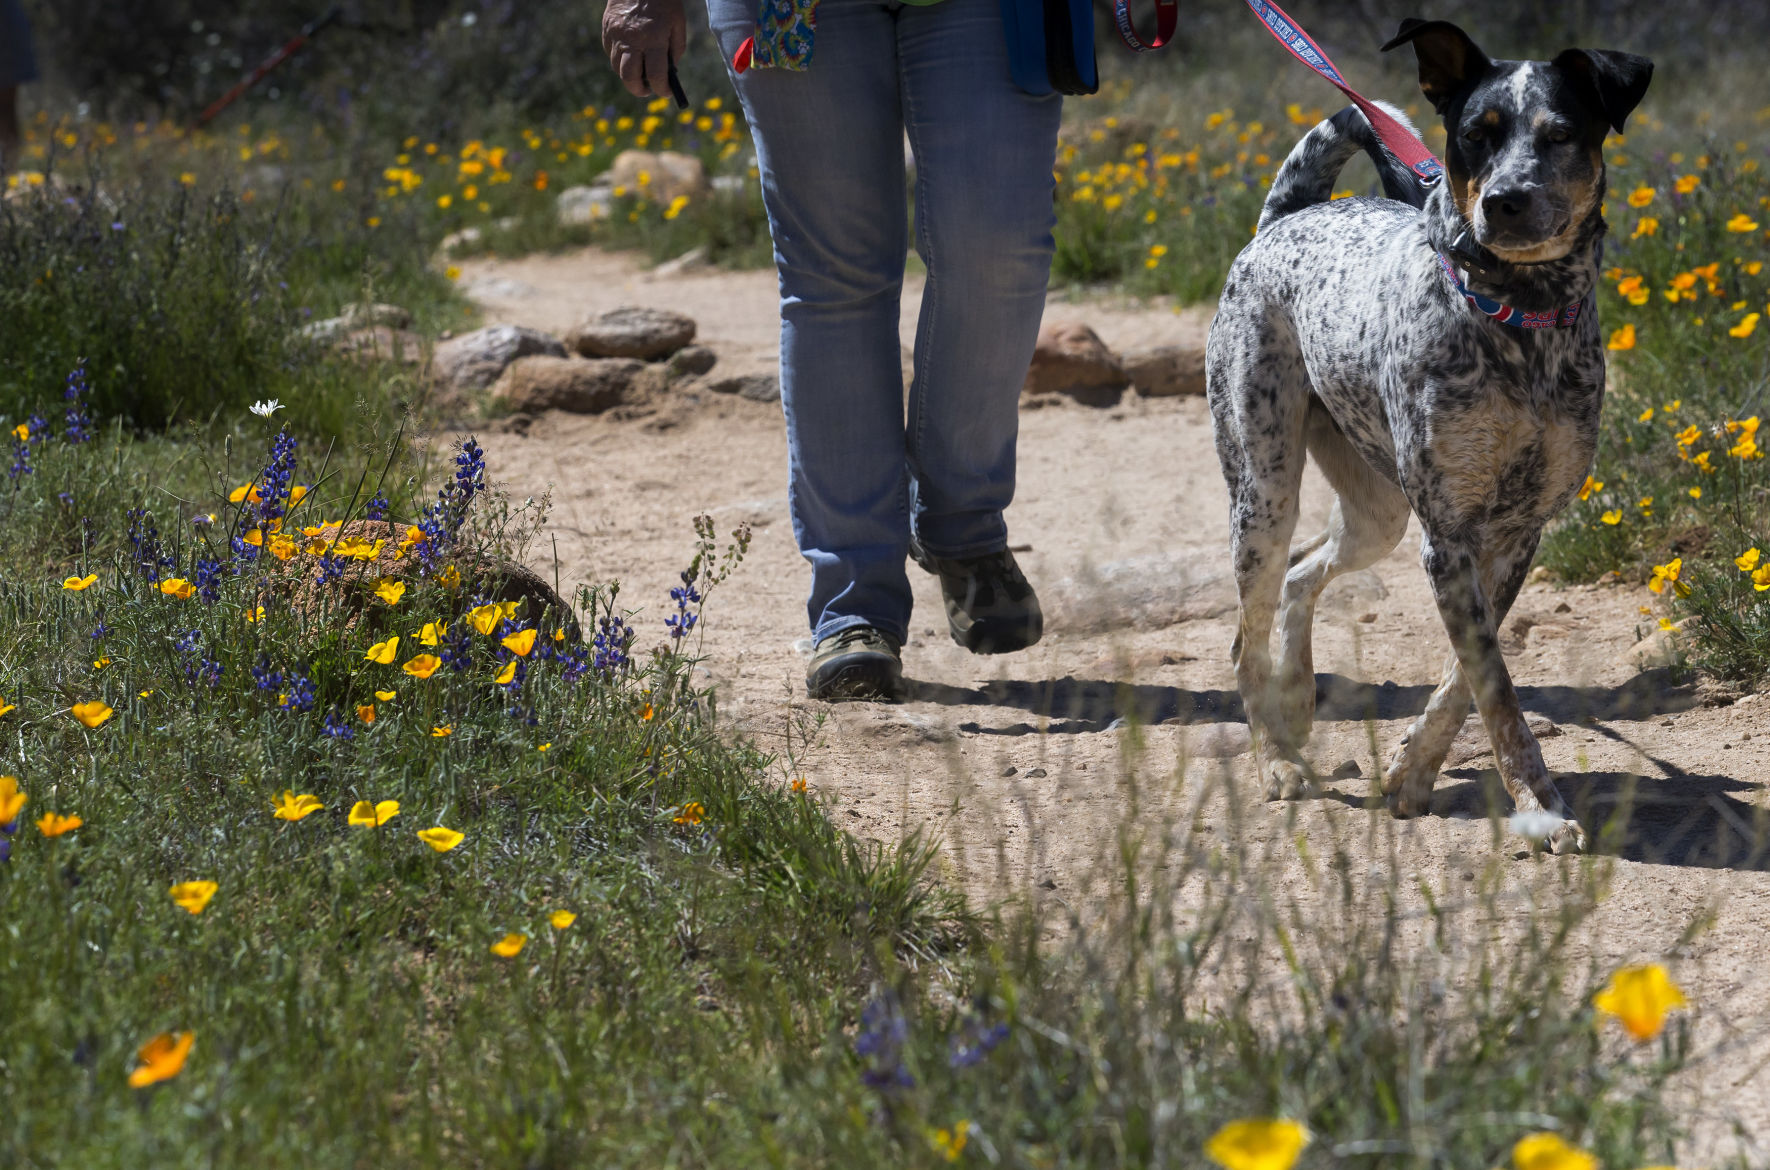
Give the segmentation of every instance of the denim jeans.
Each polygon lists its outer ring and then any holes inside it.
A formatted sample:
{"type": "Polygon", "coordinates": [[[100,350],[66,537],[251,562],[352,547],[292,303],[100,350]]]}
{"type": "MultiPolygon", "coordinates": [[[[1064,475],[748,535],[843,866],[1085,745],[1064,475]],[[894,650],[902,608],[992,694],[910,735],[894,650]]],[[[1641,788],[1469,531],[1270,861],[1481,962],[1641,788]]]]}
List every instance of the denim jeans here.
{"type": "MultiPolygon", "coordinates": [[[[732,78],[752,129],[778,269],[781,300],[781,385],[789,448],[789,504],[798,546],[813,568],[808,619],[817,640],[862,623],[904,640],[912,607],[905,559],[912,533],[932,555],[962,558],[1006,547],[1005,509],[1013,497],[1019,398],[1042,315],[1053,246],[1053,166],[1061,98],[1028,96],[1011,82],[998,0],[948,0],[926,7],[877,0],[820,0],[813,59],[807,70],[753,69],[732,78]],[[915,158],[915,246],[927,270],[906,413],[899,334],[900,297],[910,232],[903,142],[906,132],[915,158]]],[[[754,0],[708,0],[711,27],[726,61],[754,28],[754,0]]]]}

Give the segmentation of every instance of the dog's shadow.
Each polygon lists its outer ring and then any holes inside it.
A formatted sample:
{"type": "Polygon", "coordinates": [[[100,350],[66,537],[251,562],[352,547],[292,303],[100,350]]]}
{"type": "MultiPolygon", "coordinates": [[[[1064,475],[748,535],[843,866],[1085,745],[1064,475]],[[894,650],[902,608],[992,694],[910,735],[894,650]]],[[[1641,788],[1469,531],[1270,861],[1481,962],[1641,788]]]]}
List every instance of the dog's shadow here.
{"type": "MultiPolygon", "coordinates": [[[[1246,722],[1240,697],[1234,690],[1185,688],[1067,677],[1040,681],[994,680],[972,688],[906,679],[907,700],[949,706],[995,707],[1021,711],[1040,717],[1038,725],[1023,719],[994,726],[973,719],[958,726],[965,733],[1009,736],[1100,732],[1122,719],[1144,724],[1246,722]]],[[[1619,687],[1527,686],[1517,688],[1522,708],[1560,723],[1615,719],[1638,720],[1691,709],[1699,701],[1692,687],[1678,685],[1671,670],[1646,671],[1619,687]]],[[[1334,674],[1317,674],[1316,722],[1356,722],[1410,718],[1422,711],[1434,687],[1427,685],[1367,684],[1334,674]]]]}

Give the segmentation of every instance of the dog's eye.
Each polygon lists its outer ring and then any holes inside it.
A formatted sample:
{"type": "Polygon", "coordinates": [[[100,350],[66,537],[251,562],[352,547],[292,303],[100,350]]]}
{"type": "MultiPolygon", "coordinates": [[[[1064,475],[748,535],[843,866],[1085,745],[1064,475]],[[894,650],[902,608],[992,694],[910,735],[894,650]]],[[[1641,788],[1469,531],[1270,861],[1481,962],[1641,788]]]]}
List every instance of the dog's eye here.
{"type": "Polygon", "coordinates": [[[1486,131],[1479,127],[1471,127],[1463,132],[1462,136],[1465,142],[1472,144],[1479,144],[1487,140],[1487,136],[1486,131]]]}
{"type": "Polygon", "coordinates": [[[1552,144],[1561,144],[1569,141],[1572,136],[1570,132],[1564,128],[1557,127],[1549,130],[1546,135],[1547,141],[1552,144]]]}

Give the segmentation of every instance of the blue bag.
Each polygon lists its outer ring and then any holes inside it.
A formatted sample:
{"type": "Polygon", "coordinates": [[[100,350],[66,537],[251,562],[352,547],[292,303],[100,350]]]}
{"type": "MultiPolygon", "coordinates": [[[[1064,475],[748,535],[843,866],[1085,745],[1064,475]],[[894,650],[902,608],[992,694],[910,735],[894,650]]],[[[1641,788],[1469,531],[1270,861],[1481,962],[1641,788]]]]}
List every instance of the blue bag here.
{"type": "Polygon", "coordinates": [[[1094,14],[1091,0],[1002,0],[1001,6],[1012,77],[1017,86],[1030,94],[1093,94],[1099,89],[1094,37],[1094,14]]]}

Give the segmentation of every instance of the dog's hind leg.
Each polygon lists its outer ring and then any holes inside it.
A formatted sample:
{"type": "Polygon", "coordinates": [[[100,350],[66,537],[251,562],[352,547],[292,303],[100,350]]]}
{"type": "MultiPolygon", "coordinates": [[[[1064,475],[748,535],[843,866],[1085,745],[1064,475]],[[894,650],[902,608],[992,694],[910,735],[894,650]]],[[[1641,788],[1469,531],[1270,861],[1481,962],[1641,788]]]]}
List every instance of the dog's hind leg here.
{"type": "Polygon", "coordinates": [[[1310,771],[1273,707],[1271,637],[1288,563],[1288,545],[1296,525],[1302,474],[1306,459],[1305,423],[1310,392],[1304,367],[1288,322],[1241,308],[1227,294],[1212,329],[1208,350],[1208,388],[1217,448],[1231,497],[1231,552],[1240,605],[1234,653],[1238,687],[1247,713],[1258,771],[1268,799],[1303,796],[1310,783],[1310,771]]]}
{"type": "Polygon", "coordinates": [[[1323,404],[1312,396],[1306,431],[1308,450],[1337,494],[1327,530],[1319,538],[1294,551],[1284,583],[1279,621],[1280,641],[1276,707],[1288,739],[1299,746],[1306,742],[1312,725],[1316,697],[1312,652],[1312,628],[1316,605],[1323,590],[1336,576],[1366,568],[1392,551],[1404,535],[1411,508],[1399,487],[1371,468],[1335,425],[1323,404]]]}

